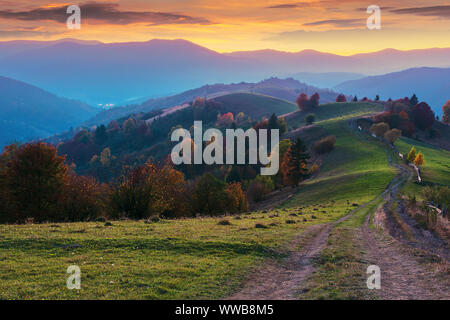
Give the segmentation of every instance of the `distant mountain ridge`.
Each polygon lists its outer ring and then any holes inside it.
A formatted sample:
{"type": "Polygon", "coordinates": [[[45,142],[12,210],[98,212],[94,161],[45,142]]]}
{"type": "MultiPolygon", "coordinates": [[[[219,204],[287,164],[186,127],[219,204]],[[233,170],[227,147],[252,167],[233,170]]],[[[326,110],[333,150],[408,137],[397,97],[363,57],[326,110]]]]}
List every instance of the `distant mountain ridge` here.
{"type": "Polygon", "coordinates": [[[14,141],[18,141],[22,142],[34,139],[44,138],[76,126],[94,115],[98,110],[84,103],[59,97],[34,86],[15,80],[0,76],[0,147],[6,144],[14,141]]]}
{"type": "Polygon", "coordinates": [[[377,76],[370,76],[357,80],[347,81],[336,86],[335,90],[341,91],[347,94],[355,94],[362,98],[364,96],[372,98],[379,94],[382,100],[402,98],[406,96],[410,97],[414,94],[418,95],[419,100],[427,102],[438,115],[442,114],[442,107],[448,99],[450,101],[450,68],[434,68],[424,67],[422,68],[414,68],[398,72],[377,76]]]}
{"type": "Polygon", "coordinates": [[[401,51],[391,49],[378,52],[344,56],[310,50],[293,53],[271,50],[225,53],[219,53],[185,40],[152,40],[147,42],[107,43],[69,39],[45,42],[31,41],[0,42],[0,69],[1,75],[26,82],[62,96],[84,101],[92,105],[109,103],[120,105],[149,96],[165,96],[213,83],[255,82],[265,78],[303,72],[315,73],[336,72],[379,74],[420,66],[443,67],[450,67],[450,48],[401,51]]]}
{"type": "Polygon", "coordinates": [[[305,84],[291,78],[284,79],[274,78],[270,78],[256,83],[248,83],[244,82],[232,84],[220,84],[206,85],[196,89],[189,90],[179,94],[167,97],[148,100],[139,105],[124,106],[102,111],[86,122],[85,125],[92,125],[105,124],[113,120],[132,114],[151,111],[151,110],[171,107],[193,101],[197,97],[214,98],[234,93],[252,93],[261,94],[293,102],[295,102],[300,93],[304,93],[311,95],[317,92],[321,95],[321,103],[334,102],[338,94],[332,90],[322,89],[305,84]]]}

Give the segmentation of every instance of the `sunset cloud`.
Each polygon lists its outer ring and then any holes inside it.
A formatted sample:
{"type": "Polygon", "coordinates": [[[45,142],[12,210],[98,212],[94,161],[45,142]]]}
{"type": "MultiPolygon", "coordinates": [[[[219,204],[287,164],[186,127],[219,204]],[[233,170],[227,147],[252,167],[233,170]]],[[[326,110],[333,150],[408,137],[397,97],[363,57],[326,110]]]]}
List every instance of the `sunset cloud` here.
{"type": "Polygon", "coordinates": [[[391,12],[398,14],[410,14],[422,16],[431,16],[443,18],[450,19],[450,5],[445,5],[447,6],[441,6],[419,7],[406,8],[391,10],[391,12]]]}
{"type": "MultiPolygon", "coordinates": [[[[90,21],[99,23],[125,25],[136,23],[148,23],[151,25],[176,24],[199,24],[203,25],[211,23],[206,19],[193,17],[186,15],[163,12],[141,11],[120,11],[118,3],[101,3],[91,2],[80,5],[84,19],[90,21]]],[[[0,11],[0,18],[33,21],[41,21],[39,20],[53,21],[61,23],[65,23],[67,19],[67,15],[66,11],[67,5],[58,4],[60,5],[47,5],[27,11],[18,11],[4,10],[0,11]]]]}
{"type": "Polygon", "coordinates": [[[381,22],[382,30],[367,30],[366,21],[369,16],[366,5],[359,0],[246,0],[228,0],[224,3],[213,0],[80,0],[82,26],[80,30],[69,30],[66,26],[68,0],[0,0],[0,41],[14,39],[55,40],[65,37],[106,42],[147,41],[151,39],[185,39],[219,52],[267,49],[272,49],[295,52],[305,49],[312,49],[341,54],[364,52],[392,47],[403,50],[430,47],[450,47],[450,4],[441,0],[380,0],[366,4],[378,4],[381,9],[381,22]]]}
{"type": "Polygon", "coordinates": [[[325,25],[329,25],[337,27],[365,27],[366,23],[366,19],[335,19],[333,20],[321,20],[303,24],[303,26],[314,26],[325,25]]]}

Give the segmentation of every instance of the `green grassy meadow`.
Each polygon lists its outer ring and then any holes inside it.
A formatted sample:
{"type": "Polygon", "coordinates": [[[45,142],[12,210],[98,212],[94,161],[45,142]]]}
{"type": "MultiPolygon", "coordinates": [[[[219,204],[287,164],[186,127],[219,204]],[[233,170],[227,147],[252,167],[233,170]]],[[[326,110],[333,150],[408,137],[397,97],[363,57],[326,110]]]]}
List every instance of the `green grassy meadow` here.
{"type": "Polygon", "coordinates": [[[387,164],[387,156],[382,147],[357,136],[349,128],[346,120],[325,121],[321,124],[326,131],[337,136],[336,149],[324,157],[320,173],[314,178],[304,183],[295,196],[278,208],[262,212],[254,212],[235,217],[202,218],[174,220],[163,220],[154,223],[143,221],[113,221],[110,227],[101,222],[44,224],[40,225],[0,225],[0,299],[213,299],[225,297],[236,291],[249,272],[260,265],[267,259],[278,259],[283,257],[285,243],[311,225],[333,221],[349,213],[358,205],[371,201],[383,190],[394,176],[394,171],[387,164]],[[67,269],[71,265],[78,265],[81,269],[81,290],[70,290],[66,289],[67,269]],[[231,225],[218,225],[222,219],[228,220],[231,225]],[[255,224],[262,224],[263,228],[257,228],[255,224]],[[291,219],[296,223],[285,223],[291,219]]]}
{"type": "Polygon", "coordinates": [[[297,128],[305,125],[305,117],[311,113],[315,114],[316,122],[333,119],[345,119],[349,117],[356,117],[383,111],[383,107],[381,104],[370,102],[347,102],[343,103],[329,103],[320,105],[320,107],[313,111],[295,112],[285,117],[287,121],[290,129],[297,128]]]}

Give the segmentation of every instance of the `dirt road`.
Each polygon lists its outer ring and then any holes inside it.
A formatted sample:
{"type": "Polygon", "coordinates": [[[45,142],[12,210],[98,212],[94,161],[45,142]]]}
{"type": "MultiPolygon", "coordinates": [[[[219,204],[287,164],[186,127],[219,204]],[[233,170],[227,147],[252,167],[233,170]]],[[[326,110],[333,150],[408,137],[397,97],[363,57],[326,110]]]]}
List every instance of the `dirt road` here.
{"type": "MultiPolygon", "coordinates": [[[[412,219],[407,217],[400,202],[396,197],[401,185],[412,178],[412,171],[401,165],[395,165],[400,172],[380,196],[384,197],[387,204],[377,212],[377,216],[384,214],[384,229],[378,231],[369,227],[370,215],[368,215],[363,226],[355,231],[363,244],[366,251],[365,259],[369,264],[378,265],[381,270],[382,288],[372,293],[375,298],[388,299],[450,299],[450,294],[448,274],[448,264],[449,250],[434,236],[419,229],[412,219]],[[394,232],[388,232],[396,229],[392,225],[393,221],[387,217],[384,212],[394,200],[398,203],[401,218],[410,229],[414,237],[414,241],[406,241],[394,232]],[[433,270],[425,263],[427,259],[441,259],[441,266],[445,270],[433,270]]],[[[326,247],[328,237],[335,226],[371,203],[368,203],[356,209],[344,217],[330,224],[312,226],[293,240],[289,245],[289,255],[280,263],[273,261],[269,262],[254,272],[244,285],[242,290],[227,299],[267,300],[265,299],[281,300],[296,299],[299,291],[315,270],[312,260],[326,247]]],[[[362,133],[357,131],[356,126],[350,121],[350,127],[352,127],[356,135],[362,138],[362,133]]],[[[389,165],[393,165],[391,157],[388,152],[389,165]]]]}

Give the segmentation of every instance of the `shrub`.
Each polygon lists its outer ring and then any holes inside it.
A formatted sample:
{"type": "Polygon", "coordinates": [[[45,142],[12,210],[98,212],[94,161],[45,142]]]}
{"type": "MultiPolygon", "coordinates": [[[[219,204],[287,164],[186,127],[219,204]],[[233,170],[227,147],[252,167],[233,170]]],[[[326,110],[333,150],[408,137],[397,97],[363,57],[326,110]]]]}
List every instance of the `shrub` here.
{"type": "Polygon", "coordinates": [[[220,220],[218,223],[218,225],[225,226],[227,226],[232,225],[230,221],[225,219],[224,220],[220,220]]]}
{"type": "Polygon", "coordinates": [[[235,182],[234,183],[228,184],[227,187],[227,192],[229,201],[228,202],[229,206],[228,207],[229,212],[234,213],[239,212],[243,212],[248,210],[248,205],[246,197],[242,189],[241,184],[242,183],[235,182]]]}
{"type": "Polygon", "coordinates": [[[111,216],[114,218],[125,217],[133,219],[142,219],[150,217],[150,202],[151,186],[148,181],[149,169],[150,168],[142,166],[131,171],[129,175],[124,175],[118,179],[118,180],[112,187],[109,199],[109,205],[111,212],[111,216]]]}
{"type": "Polygon", "coordinates": [[[186,186],[183,174],[167,165],[161,168],[151,163],[148,163],[135,169],[119,178],[117,182],[112,185],[109,199],[110,209],[113,217],[117,218],[122,216],[133,219],[144,219],[150,216],[160,215],[169,218],[186,215],[190,212],[189,207],[186,203],[186,186]]]}
{"type": "Polygon", "coordinates": [[[323,154],[331,152],[334,148],[336,141],[336,137],[334,136],[329,136],[322,139],[315,143],[314,148],[314,152],[318,154],[323,154]]]}
{"type": "Polygon", "coordinates": [[[398,129],[391,129],[393,130],[388,130],[384,135],[384,139],[391,144],[395,143],[395,141],[401,137],[401,131],[398,129]]]}
{"type": "Polygon", "coordinates": [[[63,214],[62,219],[68,221],[81,221],[94,220],[102,215],[104,201],[103,197],[106,187],[104,186],[100,186],[95,179],[90,177],[78,176],[72,173],[68,178],[68,183],[65,189],[64,195],[60,202],[60,209],[63,214]]]}
{"type": "Polygon", "coordinates": [[[307,125],[310,125],[314,123],[316,118],[314,114],[310,114],[305,117],[305,121],[307,125]]]}
{"type": "Polygon", "coordinates": [[[255,202],[259,202],[265,200],[270,192],[269,188],[268,188],[264,182],[260,180],[254,179],[250,184],[247,190],[247,196],[249,200],[255,202]]]}
{"type": "Polygon", "coordinates": [[[384,122],[380,122],[380,123],[373,124],[370,129],[370,131],[378,137],[383,137],[385,133],[389,130],[389,126],[388,124],[384,122]]]}
{"type": "Polygon", "coordinates": [[[195,186],[193,197],[193,206],[196,212],[208,215],[216,215],[223,214],[226,210],[228,206],[228,200],[227,187],[226,183],[218,179],[211,174],[207,173],[202,176],[198,181],[195,186]]]}

